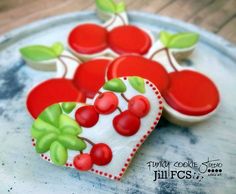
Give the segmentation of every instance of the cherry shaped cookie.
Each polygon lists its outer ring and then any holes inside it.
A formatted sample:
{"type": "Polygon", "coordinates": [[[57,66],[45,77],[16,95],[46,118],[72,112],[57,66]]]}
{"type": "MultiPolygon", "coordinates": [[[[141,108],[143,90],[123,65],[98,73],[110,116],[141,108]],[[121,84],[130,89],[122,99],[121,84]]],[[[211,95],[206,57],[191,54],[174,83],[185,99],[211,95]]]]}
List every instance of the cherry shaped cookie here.
{"type": "Polygon", "coordinates": [[[92,104],[84,104],[76,102],[57,103],[50,106],[43,110],[33,123],[31,130],[32,138],[32,143],[37,153],[45,160],[56,165],[70,167],[80,171],[89,171],[114,180],[120,180],[126,171],[137,151],[154,129],[160,118],[162,111],[162,98],[157,88],[149,81],[139,77],[124,77],[120,78],[116,78],[107,82],[99,91],[94,98],[92,104]],[[105,111],[104,107],[110,107],[109,112],[105,111]],[[87,122],[91,122],[89,126],[83,124],[87,122]],[[91,120],[95,121],[92,124],[91,120]]]}
{"type": "Polygon", "coordinates": [[[50,64],[48,60],[53,61],[53,63],[56,67],[56,77],[45,81],[37,85],[29,92],[26,104],[29,112],[35,119],[40,113],[40,112],[50,105],[56,103],[63,101],[64,102],[72,101],[77,102],[85,102],[87,98],[93,98],[93,97],[99,89],[105,82],[105,70],[110,61],[108,58],[104,58],[96,59],[83,63],[77,59],[72,55],[66,51],[63,51],[63,47],[60,43],[56,43],[51,47],[40,45],[27,46],[21,49],[21,54],[30,66],[32,66],[32,62],[36,68],[39,69],[46,64],[50,64]],[[55,50],[55,45],[60,48],[55,50]]]}
{"type": "Polygon", "coordinates": [[[163,65],[169,73],[170,84],[168,88],[163,95],[165,104],[164,105],[164,114],[168,120],[177,124],[182,125],[189,125],[198,122],[202,121],[210,117],[217,109],[219,105],[220,99],[218,90],[216,86],[211,79],[201,73],[189,68],[185,68],[179,65],[172,54],[173,48],[176,54],[180,50],[182,56],[187,54],[194,49],[195,45],[198,40],[198,35],[194,33],[186,33],[170,34],[166,32],[161,32],[160,36],[160,40],[155,44],[150,52],[150,58],[159,62],[163,65]]]}
{"type": "Polygon", "coordinates": [[[128,19],[125,11],[125,7],[123,3],[119,4],[114,3],[113,0],[107,0],[110,2],[108,4],[101,0],[97,0],[97,9],[99,14],[103,19],[106,15],[105,19],[107,22],[103,25],[96,24],[90,23],[81,24],[77,26],[69,33],[68,40],[68,45],[71,51],[81,59],[86,60],[100,56],[107,55],[114,57],[116,57],[121,54],[134,53],[142,55],[146,54],[152,45],[153,39],[152,35],[144,30],[136,26],[132,25],[128,25],[128,19]]]}

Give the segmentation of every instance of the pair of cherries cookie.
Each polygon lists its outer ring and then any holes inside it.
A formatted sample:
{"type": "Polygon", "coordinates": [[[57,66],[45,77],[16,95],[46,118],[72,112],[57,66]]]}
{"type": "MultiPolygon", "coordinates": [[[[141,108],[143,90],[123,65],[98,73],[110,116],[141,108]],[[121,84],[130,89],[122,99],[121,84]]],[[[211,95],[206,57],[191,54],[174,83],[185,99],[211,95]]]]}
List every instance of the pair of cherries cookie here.
{"type": "Polygon", "coordinates": [[[108,20],[104,25],[90,24],[83,24],[74,28],[68,35],[68,47],[77,57],[65,50],[62,44],[56,43],[51,46],[36,45],[24,47],[20,50],[23,57],[29,65],[37,69],[46,70],[52,70],[57,72],[56,77],[45,81],[39,84],[31,90],[27,98],[27,106],[28,110],[35,120],[31,130],[33,138],[32,140],[37,152],[46,160],[57,165],[63,165],[83,171],[88,170],[112,179],[120,180],[137,150],[156,126],[160,118],[164,105],[164,116],[172,122],[183,125],[190,124],[204,120],[213,114],[219,105],[219,93],[213,82],[203,74],[193,70],[182,68],[174,58],[186,58],[194,49],[199,36],[193,33],[184,33],[172,34],[165,32],[160,32],[160,40],[155,42],[151,34],[147,31],[133,25],[129,25],[123,3],[116,4],[110,0],[96,0],[100,16],[108,20]]]}

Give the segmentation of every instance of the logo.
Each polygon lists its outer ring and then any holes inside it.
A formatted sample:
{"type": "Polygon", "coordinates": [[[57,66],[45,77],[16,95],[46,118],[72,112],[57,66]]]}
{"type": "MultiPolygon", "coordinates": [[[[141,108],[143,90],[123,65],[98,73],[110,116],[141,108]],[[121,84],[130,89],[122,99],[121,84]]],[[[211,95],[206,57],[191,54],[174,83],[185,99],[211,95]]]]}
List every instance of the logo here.
{"type": "Polygon", "coordinates": [[[222,170],[223,165],[220,159],[212,159],[208,158],[207,160],[199,163],[195,161],[191,160],[183,161],[178,161],[172,162],[165,160],[155,161],[151,161],[147,162],[147,164],[149,171],[153,173],[153,181],[161,180],[166,179],[193,179],[199,182],[201,182],[204,178],[212,176],[222,176],[222,174],[223,168],[222,170]]]}

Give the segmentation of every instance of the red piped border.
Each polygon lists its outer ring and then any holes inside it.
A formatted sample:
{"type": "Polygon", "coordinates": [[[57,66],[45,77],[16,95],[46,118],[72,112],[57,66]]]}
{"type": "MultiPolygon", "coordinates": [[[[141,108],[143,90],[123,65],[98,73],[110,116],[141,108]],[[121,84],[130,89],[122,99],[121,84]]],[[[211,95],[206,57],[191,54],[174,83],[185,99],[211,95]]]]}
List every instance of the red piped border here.
{"type": "MultiPolygon", "coordinates": [[[[155,90],[155,94],[159,101],[158,100],[159,106],[159,111],[154,121],[149,129],[142,137],[143,138],[139,139],[135,146],[136,147],[133,147],[132,151],[120,171],[118,175],[113,175],[109,173],[97,170],[96,171],[93,167],[90,171],[99,175],[102,176],[106,177],[110,179],[120,181],[122,177],[126,171],[130,164],[134,156],[138,150],[148,137],[155,128],[155,127],[159,121],[162,114],[163,106],[162,96],[161,95],[157,88],[156,88],[154,84],[149,81],[144,82],[151,87],[154,92],[155,90]]],[[[50,157],[43,155],[45,154],[40,154],[41,158],[49,162],[51,161],[50,158],[50,157]]],[[[66,163],[64,166],[73,168],[73,164],[71,163],[66,163]]],[[[36,140],[32,139],[32,145],[35,146],[35,141],[36,140]]],[[[127,80],[127,77],[124,77],[120,79],[127,80]]]]}

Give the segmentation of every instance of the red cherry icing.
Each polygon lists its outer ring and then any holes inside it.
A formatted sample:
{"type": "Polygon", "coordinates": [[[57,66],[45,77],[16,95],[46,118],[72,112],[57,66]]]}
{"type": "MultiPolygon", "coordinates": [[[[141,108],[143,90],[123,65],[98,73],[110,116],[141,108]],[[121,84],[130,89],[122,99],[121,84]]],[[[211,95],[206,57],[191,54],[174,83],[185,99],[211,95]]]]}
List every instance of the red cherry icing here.
{"type": "Polygon", "coordinates": [[[105,81],[105,72],[108,65],[110,61],[105,59],[98,59],[96,60],[92,60],[84,63],[79,66],[76,71],[74,77],[74,83],[79,90],[84,93],[86,97],[91,98],[93,98],[97,92],[100,88],[100,87],[104,85],[105,81]]]}
{"type": "Polygon", "coordinates": [[[204,115],[209,113],[215,109],[219,103],[219,93],[216,87],[212,81],[204,75],[200,73],[194,71],[186,70],[177,72],[173,72],[169,74],[171,83],[169,88],[163,96],[169,106],[180,112],[184,114],[197,116],[204,115]]]}
{"type": "Polygon", "coordinates": [[[158,63],[154,61],[150,60],[138,55],[127,55],[119,57],[111,63],[108,67],[107,74],[108,80],[119,77],[126,76],[139,76],[149,80],[154,83],[161,93],[162,93],[168,88],[169,82],[169,77],[167,71],[158,63]]]}
{"type": "Polygon", "coordinates": [[[72,49],[77,52],[85,54],[91,54],[99,52],[107,48],[108,47],[107,42],[107,35],[108,33],[106,29],[98,25],[94,24],[83,24],[74,28],[71,32],[68,39],[69,44],[72,49]]]}
{"type": "Polygon", "coordinates": [[[120,54],[137,53],[142,55],[146,53],[148,53],[147,52],[151,46],[151,40],[148,34],[139,28],[135,26],[131,25],[127,25],[125,26],[120,26],[115,28],[111,31],[109,32],[108,39],[108,44],[110,45],[111,49],[120,54]]]}
{"type": "Polygon", "coordinates": [[[29,111],[34,118],[37,118],[40,113],[47,107],[55,103],[64,102],[85,102],[85,96],[79,91],[77,89],[73,84],[71,80],[61,78],[59,79],[50,79],[38,85],[29,93],[26,104],[29,111]]]}

